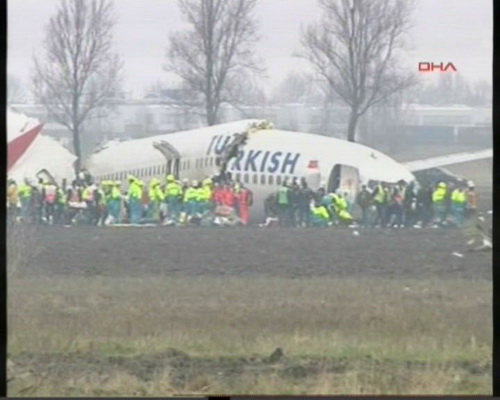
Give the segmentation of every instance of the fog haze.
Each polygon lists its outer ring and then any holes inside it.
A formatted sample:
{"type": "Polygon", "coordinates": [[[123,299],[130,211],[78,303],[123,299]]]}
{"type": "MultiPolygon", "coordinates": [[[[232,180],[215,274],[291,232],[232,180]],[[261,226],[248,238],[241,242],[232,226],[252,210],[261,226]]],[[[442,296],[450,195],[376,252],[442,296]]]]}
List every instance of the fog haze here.
{"type": "MultiPolygon", "coordinates": [[[[431,0],[418,0],[414,16],[414,27],[411,33],[411,47],[401,67],[417,71],[418,61],[453,62],[460,74],[471,81],[486,80],[491,82],[492,68],[492,2],[485,0],[442,0],[438,2],[431,0]]],[[[125,65],[125,91],[137,96],[142,95],[146,86],[158,81],[169,82],[176,80],[175,76],[169,75],[162,69],[165,59],[168,34],[184,27],[176,0],[115,0],[117,19],[115,30],[116,51],[121,55],[125,65]]],[[[258,55],[268,72],[263,84],[268,89],[274,88],[288,72],[308,69],[306,62],[291,55],[300,49],[299,43],[301,28],[320,18],[320,10],[315,0],[292,1],[288,0],[259,0],[255,15],[259,23],[261,40],[256,48],[258,55]]],[[[29,82],[33,53],[41,50],[45,26],[56,10],[58,0],[8,0],[8,72],[20,78],[25,85],[29,82]]]]}

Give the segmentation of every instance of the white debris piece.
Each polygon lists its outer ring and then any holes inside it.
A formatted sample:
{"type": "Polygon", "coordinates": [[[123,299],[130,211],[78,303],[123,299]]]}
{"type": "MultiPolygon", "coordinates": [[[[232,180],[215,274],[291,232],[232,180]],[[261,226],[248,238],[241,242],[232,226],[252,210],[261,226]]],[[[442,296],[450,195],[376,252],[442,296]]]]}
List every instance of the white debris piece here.
{"type": "Polygon", "coordinates": [[[453,255],[457,257],[462,258],[465,256],[462,254],[457,252],[453,252],[452,255],[453,255]]]}
{"type": "Polygon", "coordinates": [[[355,230],[354,232],[353,230],[353,235],[355,236],[359,236],[359,231],[355,230]]]}
{"type": "Polygon", "coordinates": [[[487,214],[491,215],[492,213],[493,215],[493,211],[491,210],[490,210],[486,212],[488,213],[487,214]]]}

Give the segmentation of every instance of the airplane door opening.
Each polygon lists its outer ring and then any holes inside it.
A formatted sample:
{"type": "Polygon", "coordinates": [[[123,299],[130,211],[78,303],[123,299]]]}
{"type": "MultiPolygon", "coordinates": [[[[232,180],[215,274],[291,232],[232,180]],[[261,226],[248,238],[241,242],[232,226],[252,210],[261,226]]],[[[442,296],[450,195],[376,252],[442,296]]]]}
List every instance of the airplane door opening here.
{"type": "Polygon", "coordinates": [[[181,156],[177,149],[169,143],[165,141],[160,141],[162,142],[157,142],[153,143],[153,147],[162,153],[165,158],[166,162],[166,174],[172,174],[177,180],[179,177],[179,170],[180,160],[181,156]]]}
{"type": "Polygon", "coordinates": [[[354,167],[350,166],[337,164],[333,168],[329,178],[327,189],[329,193],[335,192],[338,188],[343,194],[347,192],[349,201],[354,200],[358,190],[359,182],[359,176],[358,169],[354,167]]]}
{"type": "Polygon", "coordinates": [[[329,178],[327,188],[327,193],[334,193],[340,186],[341,166],[340,164],[336,164],[332,170],[332,171],[329,178]]]}

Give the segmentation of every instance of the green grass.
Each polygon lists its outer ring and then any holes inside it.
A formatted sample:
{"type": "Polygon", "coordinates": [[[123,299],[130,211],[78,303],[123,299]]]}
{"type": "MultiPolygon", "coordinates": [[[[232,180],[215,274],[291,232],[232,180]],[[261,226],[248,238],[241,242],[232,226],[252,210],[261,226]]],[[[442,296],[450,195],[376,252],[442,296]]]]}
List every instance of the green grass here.
{"type": "MultiPolygon", "coordinates": [[[[324,373],[292,382],[278,374],[250,376],[242,375],[230,382],[202,375],[182,388],[183,393],[281,393],[298,394],[310,392],[319,393],[452,393],[456,394],[491,393],[491,374],[472,374],[460,366],[460,362],[483,366],[491,365],[492,337],[491,282],[455,280],[417,280],[401,282],[396,280],[322,279],[164,278],[29,278],[17,276],[9,279],[8,351],[14,363],[25,355],[63,354],[75,362],[88,355],[96,357],[151,357],[170,348],[179,349],[195,358],[225,358],[266,357],[277,347],[283,348],[288,359],[299,364],[314,360],[342,360],[351,366],[345,373],[324,373]],[[372,366],[374,362],[385,367],[383,376],[372,366]],[[402,366],[408,378],[399,376],[402,366]],[[405,367],[408,362],[417,363],[414,367],[405,367]]],[[[163,389],[175,393],[165,377],[147,382],[118,370],[108,372],[105,379],[88,371],[69,380],[53,373],[40,383],[33,377],[43,376],[43,366],[33,362],[31,377],[23,383],[18,378],[10,385],[11,395],[24,394],[21,387],[34,379],[35,389],[28,391],[28,395],[102,395],[102,387],[108,387],[110,395],[130,395],[131,391],[141,395],[159,395],[163,389]],[[120,393],[122,380],[126,385],[120,393]],[[59,393],[57,387],[67,388],[59,393]]]]}

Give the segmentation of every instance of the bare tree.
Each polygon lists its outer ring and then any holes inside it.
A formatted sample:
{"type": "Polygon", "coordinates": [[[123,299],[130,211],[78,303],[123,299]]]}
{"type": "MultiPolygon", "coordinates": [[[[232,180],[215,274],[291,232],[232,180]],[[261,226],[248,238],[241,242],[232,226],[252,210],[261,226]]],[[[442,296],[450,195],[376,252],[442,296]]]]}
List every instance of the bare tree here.
{"type": "Polygon", "coordinates": [[[7,101],[9,104],[14,103],[18,103],[22,102],[26,100],[26,92],[19,78],[11,74],[7,74],[7,101]]]}
{"type": "Polygon", "coordinates": [[[402,65],[397,62],[398,51],[406,46],[405,36],[410,26],[410,18],[414,5],[413,0],[319,0],[323,13],[323,19],[319,23],[310,26],[303,32],[301,57],[308,59],[315,70],[350,108],[347,137],[349,141],[355,141],[357,121],[371,106],[380,102],[393,94],[413,85],[415,81],[412,76],[402,74],[398,67],[402,65]]]}
{"type": "Polygon", "coordinates": [[[33,89],[35,97],[45,106],[50,116],[70,130],[73,135],[73,145],[75,154],[78,158],[75,164],[75,171],[79,172],[81,165],[81,135],[85,121],[94,117],[100,109],[111,106],[110,99],[118,95],[121,81],[122,64],[118,57],[112,50],[113,39],[112,32],[115,22],[113,4],[111,0],[60,0],[57,12],[50,20],[46,30],[46,35],[43,47],[44,51],[43,57],[34,57],[33,89]]]}
{"type": "Polygon", "coordinates": [[[291,72],[285,76],[285,77],[274,91],[272,98],[272,102],[277,103],[293,103],[297,102],[314,103],[321,103],[326,96],[321,87],[318,83],[314,76],[308,73],[303,73],[291,72]]]}
{"type": "Polygon", "coordinates": [[[213,125],[217,123],[221,104],[225,102],[232,103],[241,100],[241,90],[237,89],[247,74],[263,71],[258,67],[252,51],[252,45],[258,40],[257,29],[253,16],[256,0],[179,0],[180,9],[190,26],[188,30],[172,34],[169,39],[169,45],[167,53],[167,62],[164,69],[181,77],[190,89],[202,95],[204,100],[204,112],[208,125],[213,125]]]}

